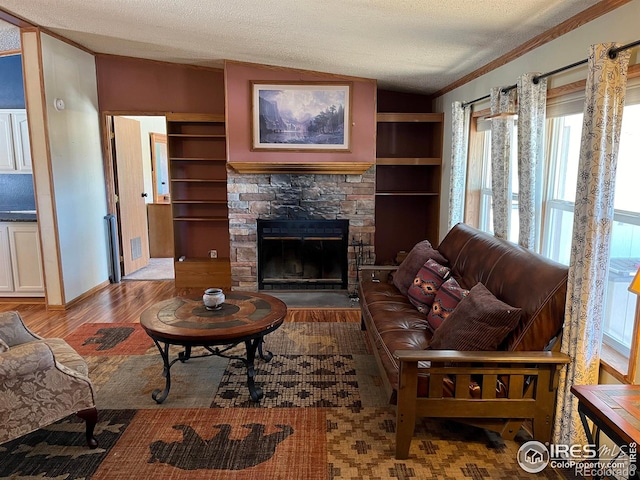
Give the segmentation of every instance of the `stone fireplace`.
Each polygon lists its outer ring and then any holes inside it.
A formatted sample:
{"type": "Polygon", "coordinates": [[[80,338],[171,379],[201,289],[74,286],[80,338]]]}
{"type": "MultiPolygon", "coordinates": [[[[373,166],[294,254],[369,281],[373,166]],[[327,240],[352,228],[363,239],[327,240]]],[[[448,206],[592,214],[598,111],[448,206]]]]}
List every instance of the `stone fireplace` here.
{"type": "Polygon", "coordinates": [[[360,255],[359,262],[367,264],[374,263],[374,240],[375,166],[361,174],[307,174],[299,173],[247,174],[228,169],[228,193],[232,289],[255,291],[259,289],[258,268],[258,241],[257,226],[258,220],[348,220],[347,286],[349,293],[356,290],[356,257],[360,255]]]}

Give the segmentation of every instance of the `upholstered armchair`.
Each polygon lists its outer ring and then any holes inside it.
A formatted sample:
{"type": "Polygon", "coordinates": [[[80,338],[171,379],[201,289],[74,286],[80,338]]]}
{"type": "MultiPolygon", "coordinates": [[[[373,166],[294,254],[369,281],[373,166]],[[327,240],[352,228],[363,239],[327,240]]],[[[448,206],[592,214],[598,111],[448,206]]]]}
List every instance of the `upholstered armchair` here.
{"type": "Polygon", "coordinates": [[[94,388],[88,377],[88,367],[83,358],[62,339],[44,339],[30,331],[24,324],[18,312],[0,312],[0,425],[0,444],[16,438],[53,423],[71,414],[76,414],[86,421],[86,439],[90,448],[95,448],[98,444],[93,434],[97,419],[94,388]]]}

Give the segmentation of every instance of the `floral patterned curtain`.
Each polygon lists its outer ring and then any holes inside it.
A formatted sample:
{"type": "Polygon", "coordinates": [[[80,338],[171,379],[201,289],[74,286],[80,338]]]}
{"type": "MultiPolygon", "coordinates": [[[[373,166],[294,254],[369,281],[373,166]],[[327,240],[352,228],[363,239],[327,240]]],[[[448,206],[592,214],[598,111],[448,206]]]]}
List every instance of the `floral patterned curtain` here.
{"type": "Polygon", "coordinates": [[[457,101],[452,103],[452,149],[450,183],[449,206],[449,230],[456,224],[464,220],[464,212],[467,162],[469,137],[469,129],[471,113],[471,106],[464,107],[461,102],[457,101]]]}
{"type": "Polygon", "coordinates": [[[614,59],[609,59],[608,52],[616,44],[598,44],[591,46],[588,61],[588,73],[574,216],[573,232],[568,283],[567,303],[561,350],[571,356],[571,363],[560,372],[554,435],[555,443],[572,444],[585,444],[586,440],[577,409],[577,400],[570,392],[571,385],[598,384],[599,361],[602,331],[602,308],[608,271],[608,263],[614,207],[614,188],[618,149],[625,96],[627,71],[630,55],[628,50],[622,52],[614,59]]]}
{"type": "MultiPolygon", "coordinates": [[[[491,135],[491,174],[493,205],[493,230],[496,237],[507,239],[509,233],[511,213],[511,199],[512,191],[510,165],[510,157],[514,120],[513,116],[492,118],[491,135]]],[[[516,90],[512,89],[505,93],[501,90],[505,87],[494,87],[491,91],[491,115],[497,115],[501,113],[515,112],[515,102],[516,90]]]]}
{"type": "Polygon", "coordinates": [[[532,73],[522,74],[518,81],[518,187],[519,209],[519,244],[525,248],[535,249],[537,240],[536,233],[541,231],[540,226],[542,195],[540,178],[544,152],[544,133],[546,102],[547,80],[543,79],[534,85],[533,79],[536,74],[532,73]]]}

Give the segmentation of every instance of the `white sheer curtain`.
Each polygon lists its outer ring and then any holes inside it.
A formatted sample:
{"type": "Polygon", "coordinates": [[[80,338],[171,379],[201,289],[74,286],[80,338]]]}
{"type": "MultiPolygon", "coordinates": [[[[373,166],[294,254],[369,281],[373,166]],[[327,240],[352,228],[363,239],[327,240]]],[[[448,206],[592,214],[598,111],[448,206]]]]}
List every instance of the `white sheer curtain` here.
{"type": "MultiPolygon", "coordinates": [[[[510,165],[510,157],[514,120],[513,116],[498,116],[492,118],[491,135],[491,177],[493,201],[493,230],[496,237],[507,239],[510,227],[512,187],[510,165]]],[[[515,112],[515,100],[516,90],[512,89],[505,93],[501,90],[505,87],[493,87],[491,91],[491,116],[498,115],[502,113],[515,112]]]]}
{"type": "Polygon", "coordinates": [[[471,106],[464,107],[461,102],[455,101],[452,105],[452,147],[449,202],[449,230],[456,224],[464,220],[464,215],[465,195],[467,162],[469,138],[469,129],[471,114],[471,106]]]}
{"type": "Polygon", "coordinates": [[[613,61],[607,54],[614,44],[599,44],[591,46],[589,54],[585,104],[576,195],[565,321],[562,340],[562,351],[571,356],[571,363],[560,372],[554,435],[555,443],[572,444],[584,444],[586,440],[577,410],[577,401],[570,391],[571,385],[598,384],[599,361],[602,331],[602,310],[608,266],[614,205],[614,188],[618,149],[626,86],[627,69],[630,55],[629,51],[622,51],[613,61]]]}
{"type": "Polygon", "coordinates": [[[528,249],[535,249],[537,240],[537,232],[541,232],[541,219],[542,196],[540,176],[543,163],[544,147],[544,133],[546,102],[547,80],[543,79],[534,85],[533,79],[536,74],[532,73],[527,73],[520,76],[518,80],[518,186],[519,212],[519,244],[528,249]]]}

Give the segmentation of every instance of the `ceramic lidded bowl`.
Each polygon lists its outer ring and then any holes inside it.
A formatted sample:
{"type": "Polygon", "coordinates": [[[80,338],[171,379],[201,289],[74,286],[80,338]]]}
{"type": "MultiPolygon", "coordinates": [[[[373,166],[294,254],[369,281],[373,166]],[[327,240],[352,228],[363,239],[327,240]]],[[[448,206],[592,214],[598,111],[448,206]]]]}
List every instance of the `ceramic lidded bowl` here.
{"type": "Polygon", "coordinates": [[[210,288],[204,291],[203,298],[204,305],[208,309],[217,309],[221,308],[223,303],[225,300],[225,296],[221,288],[210,288]]]}

